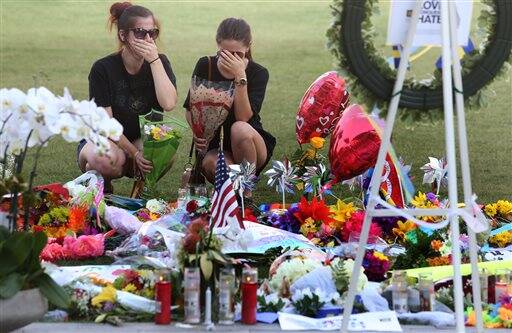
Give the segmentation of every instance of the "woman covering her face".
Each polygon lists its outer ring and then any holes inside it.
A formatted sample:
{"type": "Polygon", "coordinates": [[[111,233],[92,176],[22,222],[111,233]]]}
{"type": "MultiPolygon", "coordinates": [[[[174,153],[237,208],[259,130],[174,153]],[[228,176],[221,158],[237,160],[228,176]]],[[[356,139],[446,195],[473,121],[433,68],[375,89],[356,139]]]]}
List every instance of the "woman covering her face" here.
{"type": "Polygon", "coordinates": [[[93,64],[89,76],[89,88],[90,98],[95,100],[97,105],[105,108],[109,114],[120,122],[124,129],[123,135],[118,142],[112,144],[107,156],[98,156],[94,154],[94,143],[83,141],[78,145],[78,164],[83,173],[88,170],[97,170],[105,179],[105,192],[112,192],[111,180],[125,176],[132,177],[136,175],[150,172],[152,168],[151,162],[143,158],[138,116],[149,113],[152,109],[170,111],[175,107],[177,101],[176,84],[176,79],[168,59],[164,54],[159,54],[155,41],[159,37],[160,26],[157,20],[149,9],[126,2],[113,4],[110,9],[110,27],[116,27],[119,44],[119,51],[98,60],[93,64]]]}
{"type": "MultiPolygon", "coordinates": [[[[271,156],[276,142],[274,137],[263,129],[259,113],[261,109],[269,76],[268,70],[259,64],[253,61],[251,54],[251,44],[252,40],[250,27],[244,19],[228,18],[221,22],[217,30],[216,39],[218,50],[217,54],[209,58],[204,56],[198,60],[193,73],[195,76],[213,81],[233,81],[235,85],[234,101],[227,118],[223,125],[223,148],[227,164],[240,163],[245,159],[249,162],[256,164],[257,174],[264,168],[271,156]]],[[[213,140],[207,145],[206,140],[194,136],[194,142],[197,150],[206,153],[202,165],[202,172],[209,181],[213,183],[220,140],[220,128],[213,140]]],[[[187,120],[191,124],[190,100],[189,95],[184,104],[187,120]]]]}

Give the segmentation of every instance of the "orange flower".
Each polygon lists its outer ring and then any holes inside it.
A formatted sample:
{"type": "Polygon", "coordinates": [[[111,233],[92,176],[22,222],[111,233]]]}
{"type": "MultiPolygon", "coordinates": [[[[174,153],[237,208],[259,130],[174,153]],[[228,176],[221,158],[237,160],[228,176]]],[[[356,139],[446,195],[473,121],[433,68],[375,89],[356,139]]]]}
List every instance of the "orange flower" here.
{"type": "Polygon", "coordinates": [[[444,245],[442,241],[438,240],[434,240],[432,241],[431,242],[431,248],[436,251],[439,251],[443,246],[444,245]]]}
{"type": "Polygon", "coordinates": [[[86,218],[88,213],[88,209],[84,206],[75,206],[70,209],[70,211],[68,221],[68,228],[74,232],[84,231],[86,224],[86,218]]]}
{"type": "Polygon", "coordinates": [[[450,265],[451,263],[451,257],[449,256],[439,256],[441,257],[427,258],[426,260],[431,267],[435,266],[439,266],[450,265]]]}

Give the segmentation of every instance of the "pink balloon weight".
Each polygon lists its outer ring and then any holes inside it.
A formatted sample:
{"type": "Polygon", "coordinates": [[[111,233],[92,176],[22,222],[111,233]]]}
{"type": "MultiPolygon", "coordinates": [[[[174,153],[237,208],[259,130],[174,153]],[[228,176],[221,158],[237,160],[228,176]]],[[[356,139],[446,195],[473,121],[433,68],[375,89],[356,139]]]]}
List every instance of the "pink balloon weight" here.
{"type": "Polygon", "coordinates": [[[346,87],[344,79],[338,76],[336,72],[332,71],[323,74],[313,82],[304,95],[301,101],[296,117],[296,137],[299,144],[308,143],[312,137],[325,137],[329,135],[336,125],[339,119],[341,114],[348,104],[349,96],[346,87]]]}
{"type": "Polygon", "coordinates": [[[361,106],[355,104],[349,106],[343,113],[333,132],[333,135],[330,142],[329,155],[329,159],[331,166],[331,172],[335,177],[334,183],[349,179],[361,174],[375,165],[381,140],[378,132],[361,106]]]}

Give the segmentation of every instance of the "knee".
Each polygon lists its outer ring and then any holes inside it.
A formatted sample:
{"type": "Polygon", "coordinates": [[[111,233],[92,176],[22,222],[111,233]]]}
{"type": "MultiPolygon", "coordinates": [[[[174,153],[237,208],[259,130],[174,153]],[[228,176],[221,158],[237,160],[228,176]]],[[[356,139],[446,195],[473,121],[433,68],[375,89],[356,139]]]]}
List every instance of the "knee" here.
{"type": "Polygon", "coordinates": [[[241,121],[237,121],[232,124],[230,133],[232,142],[239,142],[247,140],[252,139],[253,131],[253,129],[251,125],[250,125],[246,122],[241,121]]]}
{"type": "Polygon", "coordinates": [[[105,178],[119,178],[123,176],[123,166],[125,162],[125,157],[123,153],[122,157],[120,154],[115,154],[110,156],[101,156],[95,155],[90,158],[87,162],[90,170],[95,170],[101,174],[105,178]]]}

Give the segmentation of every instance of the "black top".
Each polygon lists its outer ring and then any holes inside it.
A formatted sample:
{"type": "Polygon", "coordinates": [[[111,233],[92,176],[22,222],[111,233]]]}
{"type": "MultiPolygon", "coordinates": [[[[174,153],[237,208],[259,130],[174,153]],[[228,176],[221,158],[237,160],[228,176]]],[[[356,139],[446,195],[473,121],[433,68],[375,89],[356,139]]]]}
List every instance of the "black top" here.
{"type": "MultiPolygon", "coordinates": [[[[246,74],[248,83],[247,88],[249,100],[253,114],[248,122],[264,139],[267,150],[267,160],[269,160],[272,154],[277,140],[269,133],[264,130],[261,121],[259,113],[261,109],[264,98],[269,76],[268,70],[262,66],[252,61],[249,61],[246,70],[246,74]]],[[[229,111],[228,116],[223,125],[224,131],[223,149],[227,151],[231,151],[230,129],[232,125],[236,120],[233,106],[229,111]]],[[[205,56],[199,59],[192,74],[204,79],[208,79],[208,57],[205,56]]],[[[221,75],[217,65],[218,56],[211,56],[211,81],[231,81],[221,75]]],[[[218,148],[220,139],[220,128],[209,145],[209,149],[218,148]]],[[[183,105],[189,111],[189,93],[183,105]]]]}
{"type": "MultiPolygon", "coordinates": [[[[163,111],[157,99],[150,65],[146,60],[137,74],[133,75],[129,74],[124,65],[120,52],[106,56],[96,61],[92,67],[89,76],[89,91],[90,99],[94,99],[98,106],[112,108],[113,117],[119,121],[123,127],[123,134],[132,142],[140,137],[139,117],[137,116],[149,113],[152,109],[163,111]]],[[[159,54],[165,70],[175,88],[176,86],[176,79],[168,59],[164,54],[159,54]]],[[[158,120],[162,115],[154,115],[152,120],[158,120]]]]}

